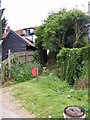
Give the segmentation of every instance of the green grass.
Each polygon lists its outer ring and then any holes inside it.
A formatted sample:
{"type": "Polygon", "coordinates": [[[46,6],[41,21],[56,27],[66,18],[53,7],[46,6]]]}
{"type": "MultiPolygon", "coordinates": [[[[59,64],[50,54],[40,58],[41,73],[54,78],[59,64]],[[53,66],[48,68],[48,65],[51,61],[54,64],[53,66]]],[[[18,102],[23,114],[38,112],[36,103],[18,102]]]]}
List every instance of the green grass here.
{"type": "Polygon", "coordinates": [[[83,90],[77,90],[73,87],[70,87],[68,83],[64,81],[61,81],[57,76],[53,75],[53,73],[48,74],[50,75],[43,75],[39,77],[39,81],[37,82],[36,80],[32,80],[25,82],[17,84],[12,86],[12,93],[15,97],[15,98],[20,100],[22,104],[22,108],[23,107],[32,113],[38,118],[48,118],[48,116],[52,116],[52,118],[62,118],[62,114],[65,107],[71,105],[75,105],[83,107],[86,111],[87,114],[88,110],[88,91],[87,89],[83,90]]]}

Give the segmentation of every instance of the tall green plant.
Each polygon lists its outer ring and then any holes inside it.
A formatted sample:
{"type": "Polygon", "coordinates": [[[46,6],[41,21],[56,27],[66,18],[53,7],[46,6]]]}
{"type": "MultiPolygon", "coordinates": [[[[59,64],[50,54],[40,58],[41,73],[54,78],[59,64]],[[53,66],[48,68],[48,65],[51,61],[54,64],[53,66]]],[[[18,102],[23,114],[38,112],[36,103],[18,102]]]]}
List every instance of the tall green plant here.
{"type": "Polygon", "coordinates": [[[64,80],[68,81],[70,85],[74,84],[76,80],[78,80],[82,72],[83,68],[83,67],[86,61],[88,61],[88,48],[90,47],[85,47],[81,48],[72,48],[74,49],[67,48],[63,48],[59,53],[57,56],[58,62],[57,60],[59,67],[60,65],[61,69],[62,70],[58,71],[58,75],[64,80]]]}
{"type": "Polygon", "coordinates": [[[33,77],[32,73],[32,69],[33,67],[37,67],[38,68],[38,72],[40,76],[41,70],[41,65],[38,63],[34,62],[25,64],[25,63],[18,61],[18,58],[15,57],[13,60],[12,64],[11,62],[11,67],[9,70],[7,65],[5,68],[5,76],[8,80],[8,72],[10,72],[12,77],[13,78],[15,82],[23,82],[29,80],[31,80],[33,77]]]}

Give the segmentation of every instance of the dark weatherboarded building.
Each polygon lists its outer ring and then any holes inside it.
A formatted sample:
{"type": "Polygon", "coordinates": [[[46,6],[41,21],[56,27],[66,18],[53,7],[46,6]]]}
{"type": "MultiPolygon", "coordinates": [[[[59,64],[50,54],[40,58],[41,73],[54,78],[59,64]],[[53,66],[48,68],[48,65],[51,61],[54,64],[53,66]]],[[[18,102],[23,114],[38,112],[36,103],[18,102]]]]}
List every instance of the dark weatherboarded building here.
{"type": "Polygon", "coordinates": [[[11,30],[10,30],[4,39],[2,43],[2,60],[5,60],[8,56],[8,51],[10,48],[12,54],[13,53],[20,52],[29,51],[34,51],[35,50],[35,46],[29,39],[24,37],[25,36],[21,36],[15,32],[11,30]]]}

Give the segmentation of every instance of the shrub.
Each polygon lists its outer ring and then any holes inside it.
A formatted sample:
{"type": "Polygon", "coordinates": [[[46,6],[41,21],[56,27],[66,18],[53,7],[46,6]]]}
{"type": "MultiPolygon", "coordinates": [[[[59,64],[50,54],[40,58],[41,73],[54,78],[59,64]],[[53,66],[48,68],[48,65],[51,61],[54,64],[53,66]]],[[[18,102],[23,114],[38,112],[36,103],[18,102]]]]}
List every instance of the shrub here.
{"type": "Polygon", "coordinates": [[[38,50],[35,50],[33,56],[34,61],[37,61],[35,62],[40,63],[40,58],[38,50]]]}
{"type": "Polygon", "coordinates": [[[58,74],[60,78],[61,77],[64,81],[65,80],[69,82],[69,84],[73,85],[75,82],[75,81],[79,79],[81,75],[83,70],[83,66],[85,65],[88,60],[88,50],[90,47],[88,46],[89,47],[77,48],[69,49],[71,48],[62,48],[62,49],[57,56],[57,58],[58,66],[62,69],[58,70],[58,74]]]}

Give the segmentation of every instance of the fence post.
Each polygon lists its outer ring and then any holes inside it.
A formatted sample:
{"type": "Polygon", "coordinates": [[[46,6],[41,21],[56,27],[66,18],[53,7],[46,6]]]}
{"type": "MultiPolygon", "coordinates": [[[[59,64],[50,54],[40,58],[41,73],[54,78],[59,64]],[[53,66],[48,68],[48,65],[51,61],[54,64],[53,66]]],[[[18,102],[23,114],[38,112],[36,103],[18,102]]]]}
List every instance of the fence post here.
{"type": "Polygon", "coordinates": [[[24,52],[26,53],[25,57],[26,59],[25,58],[25,63],[29,62],[28,61],[28,51],[24,52]]]}
{"type": "Polygon", "coordinates": [[[4,82],[4,63],[2,63],[1,74],[1,83],[4,82]]]}
{"type": "MultiPolygon", "coordinates": [[[[10,71],[11,60],[11,50],[9,48],[8,53],[8,67],[10,71]]],[[[9,71],[9,75],[8,76],[10,80],[11,77],[10,73],[9,71]]]]}

